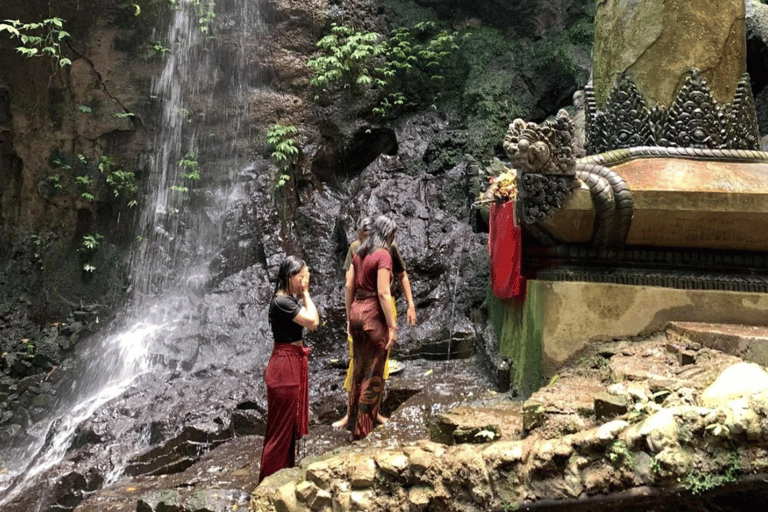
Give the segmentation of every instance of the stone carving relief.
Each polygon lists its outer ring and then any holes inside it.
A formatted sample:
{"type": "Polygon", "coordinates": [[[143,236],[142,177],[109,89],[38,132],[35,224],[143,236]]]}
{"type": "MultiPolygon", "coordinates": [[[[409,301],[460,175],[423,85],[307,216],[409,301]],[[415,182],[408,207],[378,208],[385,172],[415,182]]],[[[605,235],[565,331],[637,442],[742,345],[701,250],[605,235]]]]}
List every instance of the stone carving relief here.
{"type": "Polygon", "coordinates": [[[588,186],[597,213],[592,243],[597,246],[604,247],[622,246],[626,238],[632,214],[631,195],[624,180],[607,167],[593,161],[581,163],[575,157],[574,124],[565,110],[560,110],[555,119],[539,124],[516,119],[509,127],[503,146],[513,166],[519,173],[518,205],[521,222],[530,225],[541,222],[551,217],[562,205],[573,189],[579,186],[579,180],[588,186]]]}
{"type": "Polygon", "coordinates": [[[616,149],[647,146],[759,150],[759,135],[753,97],[748,74],[742,75],[732,104],[718,104],[712,95],[706,79],[699,70],[693,69],[670,107],[658,106],[650,107],[629,75],[623,74],[618,77],[602,111],[597,108],[594,91],[590,85],[585,88],[586,100],[586,149],[588,154],[598,154],[616,149]]]}
{"type": "Polygon", "coordinates": [[[543,221],[552,216],[561,206],[563,201],[577,184],[573,168],[575,161],[573,153],[572,137],[574,133],[573,124],[565,111],[561,110],[554,120],[550,120],[540,124],[517,119],[510,125],[504,140],[503,146],[514,168],[519,171],[518,198],[521,221],[525,224],[543,221]]]}

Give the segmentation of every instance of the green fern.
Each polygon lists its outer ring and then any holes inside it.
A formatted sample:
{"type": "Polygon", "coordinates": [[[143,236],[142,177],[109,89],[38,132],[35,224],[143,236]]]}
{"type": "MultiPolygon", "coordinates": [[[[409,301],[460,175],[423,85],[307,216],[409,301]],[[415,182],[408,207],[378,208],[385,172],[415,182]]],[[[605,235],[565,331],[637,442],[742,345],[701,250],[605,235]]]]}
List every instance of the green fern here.
{"type": "Polygon", "coordinates": [[[280,189],[286,185],[290,179],[288,172],[291,166],[298,158],[300,151],[293,136],[299,130],[293,126],[284,126],[278,123],[269,128],[266,135],[267,142],[274,147],[271,156],[278,168],[278,173],[275,179],[275,189],[280,189]]]}

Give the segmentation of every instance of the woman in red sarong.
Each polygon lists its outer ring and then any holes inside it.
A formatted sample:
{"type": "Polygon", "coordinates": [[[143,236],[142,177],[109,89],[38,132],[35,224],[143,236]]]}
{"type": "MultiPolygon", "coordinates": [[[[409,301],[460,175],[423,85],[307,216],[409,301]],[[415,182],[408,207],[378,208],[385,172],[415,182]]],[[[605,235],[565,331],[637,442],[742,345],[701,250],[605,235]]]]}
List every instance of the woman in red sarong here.
{"type": "Polygon", "coordinates": [[[392,269],[392,259],[388,249],[394,239],[396,226],[393,220],[383,215],[376,219],[368,236],[361,244],[353,259],[352,270],[347,273],[345,296],[345,304],[349,321],[349,334],[353,341],[353,364],[352,387],[349,393],[349,414],[347,427],[352,433],[354,439],[362,439],[375,428],[384,388],[383,374],[389,350],[397,339],[397,324],[392,310],[390,284],[392,269]]]}
{"type": "Polygon", "coordinates": [[[268,399],[267,423],[260,468],[259,482],[280,469],[295,466],[296,440],[308,433],[308,349],[302,341],[303,328],[314,330],[319,324],[318,312],[309,294],[309,269],[303,260],[289,255],[280,266],[275,292],[269,308],[269,317],[274,339],[274,349],[265,371],[268,399]]]}

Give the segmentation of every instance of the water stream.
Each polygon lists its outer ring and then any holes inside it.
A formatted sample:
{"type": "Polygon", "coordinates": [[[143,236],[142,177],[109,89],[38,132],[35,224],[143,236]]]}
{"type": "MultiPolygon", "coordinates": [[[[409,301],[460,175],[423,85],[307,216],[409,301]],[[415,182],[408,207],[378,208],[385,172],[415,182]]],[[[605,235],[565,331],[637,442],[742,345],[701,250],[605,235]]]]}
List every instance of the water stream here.
{"type": "MultiPolygon", "coordinates": [[[[168,348],[163,345],[177,333],[191,327],[189,320],[194,313],[209,277],[208,266],[226,234],[223,220],[233,203],[245,199],[235,179],[248,165],[235,148],[237,137],[248,137],[240,123],[247,98],[258,83],[257,70],[249,70],[247,50],[263,27],[261,11],[262,0],[235,0],[214,5],[213,1],[179,0],[166,35],[168,53],[163,72],[153,85],[153,96],[162,113],[151,156],[151,169],[141,213],[141,233],[132,256],[130,302],[99,335],[83,341],[77,347],[76,361],[56,390],[57,403],[47,418],[29,427],[30,442],[3,455],[6,470],[0,476],[0,508],[38,474],[57,464],[65,455],[78,426],[104,404],[125,392],[143,375],[153,370],[153,365],[168,348]],[[214,29],[229,42],[228,61],[224,61],[213,36],[214,29]],[[219,109],[224,99],[235,108],[219,109]],[[233,58],[231,49],[240,49],[233,58]]],[[[119,460],[108,476],[113,480],[121,474],[119,460]]]]}

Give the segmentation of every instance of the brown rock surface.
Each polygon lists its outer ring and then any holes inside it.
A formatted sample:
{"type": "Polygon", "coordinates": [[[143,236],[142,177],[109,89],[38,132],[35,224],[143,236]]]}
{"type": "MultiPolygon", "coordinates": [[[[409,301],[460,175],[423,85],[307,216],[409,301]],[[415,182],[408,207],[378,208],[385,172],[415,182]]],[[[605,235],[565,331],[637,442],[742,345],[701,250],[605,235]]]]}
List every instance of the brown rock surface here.
{"type": "MultiPolygon", "coordinates": [[[[760,459],[766,452],[768,430],[763,429],[768,393],[758,392],[748,400],[744,398],[711,409],[698,405],[700,396],[724,370],[741,361],[737,357],[684,341],[671,345],[663,333],[642,341],[625,341],[594,344],[564,367],[553,381],[530,397],[544,413],[543,421],[526,432],[506,425],[499,440],[481,444],[442,445],[427,441],[381,444],[363,442],[353,447],[354,457],[346,450],[282,476],[273,484],[269,479],[253,493],[252,510],[304,510],[313,506],[300,500],[289,502],[279,496],[297,496],[291,491],[312,474],[314,483],[329,492],[332,506],[338,509],[352,503],[367,510],[503,510],[510,507],[521,510],[557,510],[566,509],[613,510],[619,506],[628,510],[642,510],[653,504],[659,510],[678,510],[683,503],[704,507],[705,501],[727,493],[730,500],[760,499],[766,492],[758,477],[768,469],[760,459]],[[597,419],[593,407],[594,396],[602,392],[621,398],[628,404],[628,412],[615,418],[597,419]],[[352,496],[349,481],[360,473],[359,461],[368,461],[364,490],[352,496]],[[681,365],[678,356],[681,350],[696,355],[690,364],[681,365]],[[427,465],[424,452],[434,454],[427,465]]],[[[438,415],[439,420],[458,429],[473,429],[496,422],[520,425],[521,408],[500,397],[485,397],[438,415]]]]}

